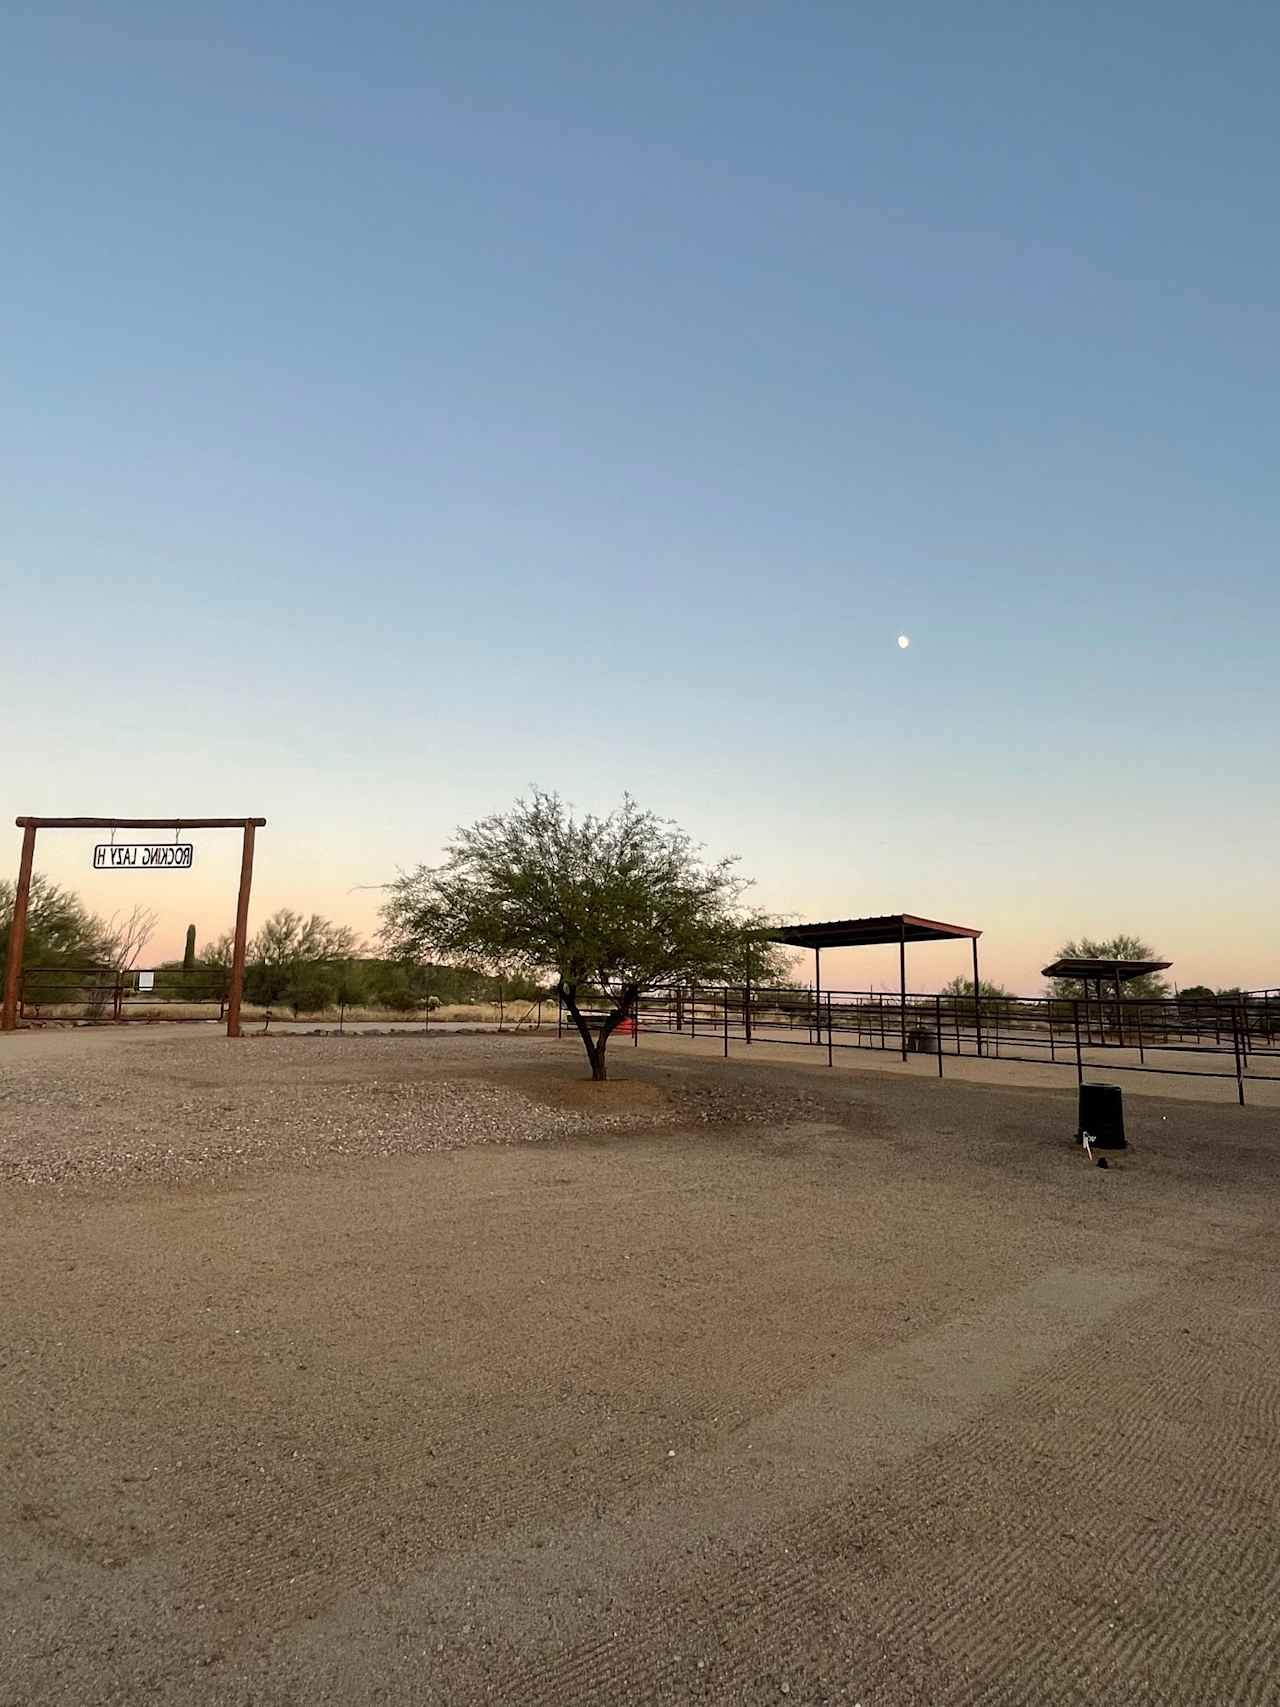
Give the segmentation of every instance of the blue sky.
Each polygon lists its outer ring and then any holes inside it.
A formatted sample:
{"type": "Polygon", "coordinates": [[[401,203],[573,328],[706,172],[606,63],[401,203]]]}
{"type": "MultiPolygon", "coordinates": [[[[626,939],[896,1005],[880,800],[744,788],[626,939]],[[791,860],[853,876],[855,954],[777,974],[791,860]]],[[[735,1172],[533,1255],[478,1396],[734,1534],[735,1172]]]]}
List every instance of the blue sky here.
{"type": "MultiPolygon", "coordinates": [[[[599,809],[627,788],[756,874],[761,904],[798,917],[908,910],[985,926],[989,966],[1022,989],[1065,935],[1136,929],[1172,959],[1184,982],[1280,979],[1280,932],[1256,907],[1277,847],[1277,477],[1280,17],[1271,5],[842,5],[61,5],[52,0],[8,20],[0,130],[6,261],[0,432],[0,575],[15,624],[4,652],[2,813],[265,813],[256,911],[289,901],[371,925],[376,884],[533,780],[599,809]]],[[[204,936],[228,923],[230,855],[210,845],[197,874],[155,878],[167,950],[194,913],[204,936]]],[[[109,911],[119,895],[69,837],[41,862],[109,911]]],[[[832,966],[848,984],[891,975],[873,956],[832,966]]]]}

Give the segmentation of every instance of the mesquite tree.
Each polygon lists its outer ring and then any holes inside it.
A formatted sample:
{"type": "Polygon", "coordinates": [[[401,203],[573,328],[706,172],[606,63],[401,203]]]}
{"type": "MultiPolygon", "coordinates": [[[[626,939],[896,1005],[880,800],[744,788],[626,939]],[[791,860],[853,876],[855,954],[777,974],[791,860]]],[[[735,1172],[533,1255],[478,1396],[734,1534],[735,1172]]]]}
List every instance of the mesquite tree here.
{"type": "Polygon", "coordinates": [[[382,936],[391,952],[550,980],[578,1029],[596,1080],[605,1080],[607,1041],[648,990],[676,983],[761,981],[775,969],[775,956],[764,938],[766,921],[740,905],[746,883],[736,876],[731,858],[708,864],[686,833],[627,798],[609,815],[577,817],[557,794],[536,790],[509,810],[457,831],[442,866],[405,873],[390,885],[382,936]],[[594,1030],[581,1005],[590,990],[602,990],[611,1008],[594,1030]]]}

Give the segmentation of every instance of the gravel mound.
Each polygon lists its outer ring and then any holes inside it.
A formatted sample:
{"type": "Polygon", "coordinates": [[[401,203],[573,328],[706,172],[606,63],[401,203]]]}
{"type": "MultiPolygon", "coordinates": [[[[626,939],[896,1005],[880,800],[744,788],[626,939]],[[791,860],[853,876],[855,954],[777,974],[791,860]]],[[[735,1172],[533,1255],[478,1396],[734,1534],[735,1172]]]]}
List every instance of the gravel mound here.
{"type": "Polygon", "coordinates": [[[819,1118],[821,1105],[817,1097],[737,1094],[691,1073],[660,1074],[661,1090],[636,1108],[610,1095],[561,1099],[555,1089],[582,1090],[580,1066],[571,1048],[539,1040],[442,1037],[436,1039],[307,1037],[251,1038],[234,1044],[207,1035],[128,1038],[80,1033],[60,1036],[55,1050],[32,1044],[0,1060],[0,1186],[69,1189],[95,1184],[216,1177],[253,1165],[312,1167],[328,1158],[412,1155],[484,1145],[537,1143],[596,1132],[819,1118]],[[504,1082],[532,1069],[531,1088],[504,1082]]]}

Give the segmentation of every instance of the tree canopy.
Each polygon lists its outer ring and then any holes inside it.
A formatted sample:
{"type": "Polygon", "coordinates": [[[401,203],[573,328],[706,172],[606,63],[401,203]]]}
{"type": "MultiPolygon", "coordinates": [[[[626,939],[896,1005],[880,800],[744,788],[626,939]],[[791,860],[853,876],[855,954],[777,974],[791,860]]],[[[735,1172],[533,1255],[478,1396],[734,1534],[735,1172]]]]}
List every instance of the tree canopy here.
{"type": "Polygon", "coordinates": [[[361,944],[353,928],[337,925],[317,914],[306,917],[287,907],[273,912],[247,947],[246,997],[250,1001],[270,1005],[297,997],[304,1002],[303,1012],[327,1005],[323,997],[329,987],[322,964],[349,959],[360,952],[361,944]]]}
{"type": "MultiPolygon", "coordinates": [[[[62,965],[92,966],[102,964],[106,956],[108,927],[87,909],[78,896],[37,872],[31,880],[23,955],[24,965],[31,967],[62,965]]],[[[15,899],[15,885],[9,880],[0,880],[0,965],[7,953],[15,899]]]]}
{"type": "Polygon", "coordinates": [[[550,982],[578,1027],[595,1079],[604,1079],[607,1041],[619,1024],[634,1015],[641,994],[677,982],[766,982],[777,973],[776,954],[763,937],[767,921],[741,905],[747,883],[736,875],[734,858],[708,863],[686,832],[638,806],[628,795],[611,814],[578,816],[557,794],[535,789],[509,810],[457,831],[441,867],[422,866],[390,883],[382,936],[391,953],[405,957],[437,956],[447,963],[478,964],[491,973],[515,973],[550,982]],[[594,986],[611,1006],[594,1029],[581,1004],[594,986]]]}
{"type": "MultiPolygon", "coordinates": [[[[1118,932],[1114,937],[1103,939],[1082,938],[1077,941],[1069,941],[1058,949],[1054,959],[1094,959],[1114,961],[1164,959],[1136,935],[1118,932]]],[[[1168,994],[1167,984],[1159,974],[1149,974],[1124,981],[1123,988],[1125,995],[1136,998],[1162,998],[1168,994]]],[[[1082,999],[1092,994],[1080,979],[1056,978],[1050,981],[1050,991],[1054,997],[1065,1000],[1082,999]]]]}
{"type": "MultiPolygon", "coordinates": [[[[939,993],[945,998],[967,998],[972,1000],[974,989],[973,979],[957,975],[941,986],[939,993]]],[[[1012,993],[1000,984],[984,979],[980,980],[979,988],[982,1000],[1009,999],[1012,993]]]]}

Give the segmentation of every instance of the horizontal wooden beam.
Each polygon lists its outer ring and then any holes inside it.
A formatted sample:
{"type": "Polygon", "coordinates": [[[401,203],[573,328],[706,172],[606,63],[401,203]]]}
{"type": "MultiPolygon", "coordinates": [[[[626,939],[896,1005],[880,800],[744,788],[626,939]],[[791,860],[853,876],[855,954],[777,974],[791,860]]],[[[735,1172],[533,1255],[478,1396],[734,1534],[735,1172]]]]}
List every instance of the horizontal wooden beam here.
{"type": "Polygon", "coordinates": [[[179,830],[244,828],[248,826],[265,827],[267,820],[261,817],[219,818],[124,819],[87,817],[63,818],[21,816],[14,821],[19,828],[49,829],[54,828],[85,829],[162,829],[179,830]]]}

